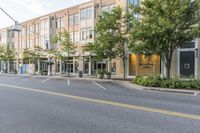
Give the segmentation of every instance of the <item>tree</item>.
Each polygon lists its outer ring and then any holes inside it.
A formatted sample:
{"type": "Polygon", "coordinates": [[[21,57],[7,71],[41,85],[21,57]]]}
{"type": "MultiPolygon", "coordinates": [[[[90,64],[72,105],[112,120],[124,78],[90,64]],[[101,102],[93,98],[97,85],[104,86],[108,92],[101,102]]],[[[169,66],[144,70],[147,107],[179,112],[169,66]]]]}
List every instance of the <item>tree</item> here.
{"type": "Polygon", "coordinates": [[[140,20],[138,20],[137,24],[132,31],[130,35],[130,48],[135,52],[141,52],[145,54],[156,54],[160,56],[164,64],[166,69],[165,78],[170,79],[170,73],[172,57],[175,50],[196,38],[200,36],[200,11],[199,4],[197,0],[172,0],[174,1],[166,0],[144,0],[141,4],[141,6],[132,8],[135,13],[142,16],[140,20]]]}
{"type": "Polygon", "coordinates": [[[1,44],[0,47],[0,60],[2,61],[3,60],[4,52],[4,48],[1,44]]]}
{"type": "Polygon", "coordinates": [[[129,29],[127,24],[128,20],[133,18],[133,14],[132,16],[125,14],[124,13],[122,8],[118,7],[116,7],[110,12],[103,12],[98,21],[96,25],[95,36],[96,36],[95,39],[94,44],[90,44],[89,46],[89,50],[96,56],[96,58],[101,60],[104,59],[108,59],[109,61],[114,58],[119,57],[123,60],[123,64],[124,80],[125,78],[125,67],[127,56],[127,46],[128,38],[127,40],[128,31],[129,29]]]}
{"type": "MultiPolygon", "coordinates": [[[[70,33],[69,35],[68,31],[64,30],[64,32],[60,32],[51,39],[53,40],[51,40],[54,45],[59,44],[60,44],[61,48],[62,49],[57,50],[56,49],[54,53],[59,57],[62,59],[64,59],[64,57],[66,57],[65,53],[66,55],[67,53],[67,64],[69,64],[69,61],[70,55],[74,53],[76,47],[75,46],[72,42],[71,40],[70,33]]],[[[68,78],[70,75],[69,76],[70,71],[69,73],[69,68],[67,68],[68,74],[68,78]]]]}
{"type": "Polygon", "coordinates": [[[33,50],[29,49],[24,49],[23,54],[23,60],[27,62],[32,63],[34,66],[34,76],[36,73],[36,69],[35,68],[38,60],[42,57],[43,57],[42,51],[43,53],[44,50],[39,46],[35,46],[33,50]]]}
{"type": "Polygon", "coordinates": [[[14,62],[15,56],[15,50],[11,48],[7,45],[1,45],[0,48],[0,60],[4,62],[6,67],[5,70],[6,72],[10,70],[10,67],[9,69],[10,65],[9,67],[10,64],[13,60],[14,62]]]}

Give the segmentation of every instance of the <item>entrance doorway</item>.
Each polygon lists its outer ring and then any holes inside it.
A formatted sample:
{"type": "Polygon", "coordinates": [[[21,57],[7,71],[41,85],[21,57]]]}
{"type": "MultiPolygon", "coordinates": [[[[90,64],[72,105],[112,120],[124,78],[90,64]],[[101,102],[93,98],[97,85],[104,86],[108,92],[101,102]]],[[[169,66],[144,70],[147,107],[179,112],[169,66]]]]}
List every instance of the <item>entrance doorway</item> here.
{"type": "Polygon", "coordinates": [[[180,54],[180,77],[183,78],[194,78],[195,72],[195,51],[181,51],[180,54]]]}
{"type": "Polygon", "coordinates": [[[66,58],[65,61],[62,61],[62,74],[67,74],[69,71],[69,73],[73,73],[73,69],[74,67],[73,62],[73,58],[70,58],[68,62],[66,58]]]}
{"type": "Polygon", "coordinates": [[[94,61],[93,64],[92,73],[95,75],[97,71],[97,70],[102,71],[107,71],[107,62],[100,62],[94,61]]]}

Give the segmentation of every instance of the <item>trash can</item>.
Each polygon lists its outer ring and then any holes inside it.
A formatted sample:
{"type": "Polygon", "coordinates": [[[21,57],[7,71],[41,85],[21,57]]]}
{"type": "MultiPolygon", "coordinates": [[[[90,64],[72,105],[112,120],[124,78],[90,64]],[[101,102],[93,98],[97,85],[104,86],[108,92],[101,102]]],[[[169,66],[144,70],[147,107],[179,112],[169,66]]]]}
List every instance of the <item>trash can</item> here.
{"type": "Polygon", "coordinates": [[[79,78],[82,78],[83,76],[83,72],[81,71],[79,71],[79,78]]]}

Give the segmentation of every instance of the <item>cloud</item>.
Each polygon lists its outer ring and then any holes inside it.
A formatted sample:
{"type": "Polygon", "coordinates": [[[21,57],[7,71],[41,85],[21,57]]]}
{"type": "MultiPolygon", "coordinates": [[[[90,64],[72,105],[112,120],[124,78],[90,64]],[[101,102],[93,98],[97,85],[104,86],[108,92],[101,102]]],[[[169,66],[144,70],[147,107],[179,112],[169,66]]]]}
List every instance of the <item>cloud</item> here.
{"type": "Polygon", "coordinates": [[[44,3],[37,1],[39,0],[22,0],[24,1],[20,0],[12,0],[13,2],[17,2],[16,3],[21,5],[27,8],[32,12],[39,15],[47,13],[48,11],[45,6],[45,4],[42,4],[44,3]]]}

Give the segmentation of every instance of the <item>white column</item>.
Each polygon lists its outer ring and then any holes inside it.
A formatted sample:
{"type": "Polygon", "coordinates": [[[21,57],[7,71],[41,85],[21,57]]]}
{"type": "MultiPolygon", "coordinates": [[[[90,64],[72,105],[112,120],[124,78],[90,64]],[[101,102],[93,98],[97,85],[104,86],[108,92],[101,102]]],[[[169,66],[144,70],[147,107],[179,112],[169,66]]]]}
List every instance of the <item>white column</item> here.
{"type": "Polygon", "coordinates": [[[107,67],[109,73],[110,71],[111,73],[111,61],[108,61],[108,69],[107,67]]]}
{"type": "Polygon", "coordinates": [[[50,60],[50,56],[48,56],[48,64],[49,62],[48,67],[48,76],[51,76],[51,69],[50,60]]]}
{"type": "Polygon", "coordinates": [[[8,71],[7,71],[9,74],[10,70],[10,62],[8,60],[7,65],[8,63],[7,68],[8,66],[8,71]]]}
{"type": "Polygon", "coordinates": [[[40,71],[40,59],[38,59],[38,74],[40,71]]]}
{"type": "Polygon", "coordinates": [[[62,73],[62,60],[60,58],[60,69],[59,67],[60,71],[60,76],[62,73]]]}
{"type": "Polygon", "coordinates": [[[0,64],[1,62],[0,66],[1,64],[1,74],[3,71],[3,64],[1,60],[0,64]]]}
{"type": "Polygon", "coordinates": [[[76,71],[75,73],[76,70],[75,69],[75,57],[73,57],[73,73],[75,76],[76,71]]]}
{"type": "Polygon", "coordinates": [[[19,71],[19,59],[17,57],[16,64],[16,70],[18,74],[19,71]]]}
{"type": "Polygon", "coordinates": [[[91,70],[92,66],[92,61],[90,56],[89,59],[89,74],[90,76],[92,72],[92,68],[91,70]]]}

